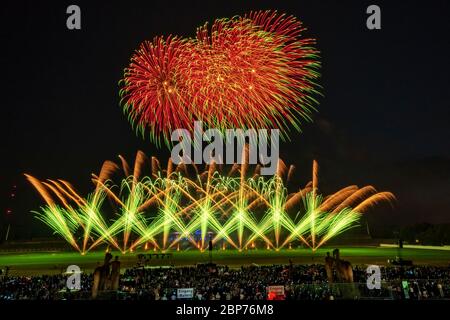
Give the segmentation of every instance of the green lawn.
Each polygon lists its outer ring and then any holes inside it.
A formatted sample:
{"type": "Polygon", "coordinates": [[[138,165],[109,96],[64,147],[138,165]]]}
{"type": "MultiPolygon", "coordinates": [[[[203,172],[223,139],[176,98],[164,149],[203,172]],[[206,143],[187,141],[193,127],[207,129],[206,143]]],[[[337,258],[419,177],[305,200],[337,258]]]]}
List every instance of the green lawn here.
{"type": "MultiPolygon", "coordinates": [[[[76,252],[42,252],[20,253],[0,253],[0,267],[10,266],[11,274],[19,274],[23,275],[49,273],[59,273],[72,264],[79,265],[84,271],[89,271],[95,268],[97,264],[103,260],[104,251],[95,251],[82,256],[76,252]]],[[[331,252],[333,248],[321,248],[314,253],[307,249],[287,249],[278,251],[261,249],[238,252],[237,250],[214,250],[212,256],[213,262],[233,266],[249,265],[253,263],[258,264],[288,264],[290,259],[295,263],[322,263],[327,251],[331,252]]],[[[399,253],[398,248],[358,247],[341,247],[341,257],[355,264],[377,264],[382,265],[387,263],[387,259],[394,259],[399,253]]],[[[425,249],[404,249],[400,254],[405,259],[411,259],[415,264],[450,265],[450,251],[425,249]]],[[[148,264],[155,266],[181,265],[194,265],[198,263],[204,263],[209,261],[209,251],[201,252],[195,250],[188,251],[173,251],[173,258],[157,259],[153,257],[148,264]]],[[[123,267],[131,267],[136,264],[138,251],[124,255],[118,252],[113,252],[113,255],[119,255],[123,267]]],[[[147,251],[148,254],[154,251],[147,251]]]]}

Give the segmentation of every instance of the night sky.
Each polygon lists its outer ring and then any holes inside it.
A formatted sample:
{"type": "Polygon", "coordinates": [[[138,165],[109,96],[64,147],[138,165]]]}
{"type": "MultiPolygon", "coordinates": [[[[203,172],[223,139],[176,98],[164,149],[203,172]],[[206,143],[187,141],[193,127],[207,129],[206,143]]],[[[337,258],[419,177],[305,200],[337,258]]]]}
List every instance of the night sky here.
{"type": "Polygon", "coordinates": [[[131,160],[139,149],[166,162],[169,154],[166,147],[160,149],[135,135],[119,104],[118,84],[133,52],[142,41],[161,35],[194,36],[196,27],[212,19],[246,13],[251,10],[274,9],[294,15],[308,28],[306,36],[316,38],[322,64],[320,83],[323,87],[318,112],[313,115],[315,122],[303,124],[303,132],[291,134],[292,141],[281,145],[280,155],[286,162],[298,166],[294,184],[302,185],[309,181],[312,159],[318,159],[320,166],[320,188],[326,194],[350,184],[373,184],[379,191],[390,190],[399,198],[394,207],[380,206],[368,213],[368,219],[373,226],[424,222],[439,223],[450,222],[450,22],[450,2],[445,0],[414,3],[410,1],[273,1],[170,1],[123,1],[113,4],[108,1],[20,1],[2,2],[0,15],[2,82],[1,114],[2,146],[0,179],[1,197],[0,235],[3,239],[6,223],[12,223],[13,238],[28,238],[51,233],[29,213],[44,203],[32,186],[26,182],[23,173],[29,173],[41,179],[60,178],[70,181],[85,195],[91,188],[90,174],[99,170],[104,159],[116,160],[119,153],[131,160]],[[371,4],[380,5],[382,14],[382,30],[366,29],[366,7],[371,4]],[[66,29],[66,8],[71,4],[80,5],[82,14],[82,30],[66,29]],[[13,184],[18,187],[14,201],[10,196],[13,184]]]}

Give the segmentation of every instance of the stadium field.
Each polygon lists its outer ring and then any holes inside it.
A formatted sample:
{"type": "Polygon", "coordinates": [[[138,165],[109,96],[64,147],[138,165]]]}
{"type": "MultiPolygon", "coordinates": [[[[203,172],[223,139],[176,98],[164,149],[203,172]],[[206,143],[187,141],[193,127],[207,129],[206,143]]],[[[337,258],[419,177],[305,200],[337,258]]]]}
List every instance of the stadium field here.
{"type": "MultiPolygon", "coordinates": [[[[97,265],[103,261],[105,251],[94,251],[83,256],[76,252],[17,252],[0,253],[0,269],[9,266],[11,275],[28,275],[61,273],[70,265],[78,265],[84,272],[91,272],[97,265]]],[[[239,252],[235,250],[212,250],[212,262],[236,267],[254,264],[260,265],[281,264],[288,264],[290,260],[295,264],[323,263],[327,251],[331,252],[334,248],[319,248],[315,253],[307,249],[287,249],[278,251],[261,249],[245,250],[239,252]]],[[[349,261],[353,264],[371,264],[386,265],[388,259],[394,259],[398,256],[408,260],[412,260],[414,264],[423,265],[433,265],[448,266],[450,262],[450,251],[431,249],[418,249],[404,248],[400,250],[396,248],[374,247],[340,247],[341,258],[349,261]]],[[[114,256],[118,255],[121,262],[122,268],[130,268],[137,265],[139,253],[152,254],[152,258],[147,260],[147,266],[190,266],[200,263],[207,263],[210,259],[209,251],[186,250],[188,251],[170,251],[171,255],[166,254],[163,256],[161,252],[147,251],[142,251],[130,253],[124,255],[119,252],[111,252],[114,256]]]]}

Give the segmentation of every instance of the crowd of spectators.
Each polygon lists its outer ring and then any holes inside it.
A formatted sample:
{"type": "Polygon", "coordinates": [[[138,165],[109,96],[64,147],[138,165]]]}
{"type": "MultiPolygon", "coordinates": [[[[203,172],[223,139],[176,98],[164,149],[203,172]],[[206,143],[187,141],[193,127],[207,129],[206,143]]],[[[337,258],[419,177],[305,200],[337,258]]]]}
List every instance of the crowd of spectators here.
{"type": "MultiPolygon", "coordinates": [[[[205,266],[172,268],[137,268],[127,269],[122,273],[118,292],[106,294],[108,298],[128,300],[176,300],[178,288],[194,288],[193,300],[263,300],[267,298],[266,287],[276,285],[285,286],[285,300],[310,300],[351,299],[450,299],[450,268],[426,266],[411,266],[407,267],[389,266],[381,266],[382,289],[369,289],[366,284],[367,280],[366,266],[354,266],[354,284],[328,284],[324,265],[317,264],[307,265],[291,265],[251,266],[235,269],[224,266],[205,266]]],[[[0,300],[40,299],[45,300],[70,299],[90,299],[93,280],[92,274],[81,273],[80,290],[67,290],[67,274],[25,277],[0,275],[0,300]]]]}

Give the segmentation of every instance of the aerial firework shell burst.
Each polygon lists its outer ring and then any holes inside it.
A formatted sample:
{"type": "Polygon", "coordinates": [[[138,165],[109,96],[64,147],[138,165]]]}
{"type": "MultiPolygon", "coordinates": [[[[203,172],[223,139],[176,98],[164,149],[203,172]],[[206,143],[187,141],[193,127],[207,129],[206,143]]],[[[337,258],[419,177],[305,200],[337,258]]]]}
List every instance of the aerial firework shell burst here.
{"type": "Polygon", "coordinates": [[[185,39],[170,36],[166,38],[157,37],[151,42],[144,42],[132,57],[130,65],[125,71],[121,93],[123,107],[133,125],[143,134],[149,130],[152,142],[160,144],[162,138],[169,145],[171,131],[178,128],[192,130],[194,120],[201,120],[206,126],[224,130],[228,128],[280,129],[282,138],[288,139],[287,133],[292,126],[299,131],[301,119],[309,119],[309,114],[317,102],[314,98],[317,86],[315,81],[319,76],[317,70],[320,66],[317,50],[313,47],[315,40],[302,38],[301,34],[304,29],[299,21],[294,17],[271,11],[265,11],[232,18],[215,20],[210,28],[207,24],[198,28],[195,38],[185,39]]]}

